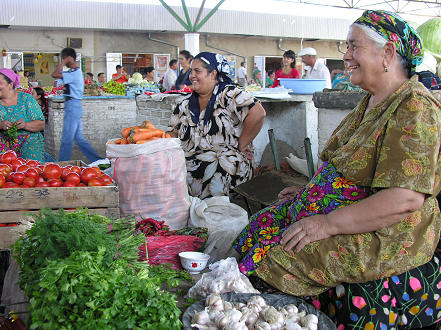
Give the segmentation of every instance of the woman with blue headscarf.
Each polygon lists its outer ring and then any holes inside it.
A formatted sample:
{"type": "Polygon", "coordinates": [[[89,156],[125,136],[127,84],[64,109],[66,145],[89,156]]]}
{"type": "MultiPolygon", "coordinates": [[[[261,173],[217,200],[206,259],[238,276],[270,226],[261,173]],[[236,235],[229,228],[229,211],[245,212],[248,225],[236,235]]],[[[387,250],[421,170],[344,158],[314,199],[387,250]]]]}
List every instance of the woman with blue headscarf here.
{"type": "Polygon", "coordinates": [[[202,52],[195,57],[191,65],[191,71],[190,78],[194,91],[182,100],[176,107],[170,120],[169,129],[172,136],[179,138],[186,157],[187,167],[187,181],[190,195],[203,199],[208,197],[224,195],[228,196],[230,189],[252,178],[253,164],[252,141],[259,132],[263,124],[265,116],[265,111],[261,105],[252,95],[233,85],[231,80],[228,76],[229,66],[226,60],[222,55],[208,52],[202,52]]]}
{"type": "Polygon", "coordinates": [[[419,81],[414,70],[424,57],[420,36],[395,13],[368,10],[350,26],[346,41],[347,49],[344,55],[345,67],[350,70],[350,82],[367,91],[366,96],[343,120],[332,134],[320,156],[323,164],[308,184],[302,189],[287,188],[279,194],[280,202],[264,209],[251,217],[249,224],[234,242],[235,249],[242,254],[239,268],[245,275],[255,275],[287,294],[306,297],[335,321],[338,329],[408,329],[425,327],[441,319],[441,244],[440,240],[441,216],[436,197],[441,189],[441,105],[419,81]]]}

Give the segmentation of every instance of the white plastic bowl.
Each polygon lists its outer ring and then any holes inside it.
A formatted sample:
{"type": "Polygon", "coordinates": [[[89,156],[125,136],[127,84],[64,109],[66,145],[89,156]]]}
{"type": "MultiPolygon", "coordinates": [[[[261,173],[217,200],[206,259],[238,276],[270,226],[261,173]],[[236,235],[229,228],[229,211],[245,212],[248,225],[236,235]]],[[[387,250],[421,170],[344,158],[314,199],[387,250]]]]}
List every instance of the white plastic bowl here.
{"type": "Polygon", "coordinates": [[[206,254],[199,252],[192,252],[188,251],[190,252],[183,252],[179,253],[180,260],[182,265],[184,269],[190,272],[190,274],[197,274],[205,268],[207,264],[210,257],[208,254],[206,254]]]}

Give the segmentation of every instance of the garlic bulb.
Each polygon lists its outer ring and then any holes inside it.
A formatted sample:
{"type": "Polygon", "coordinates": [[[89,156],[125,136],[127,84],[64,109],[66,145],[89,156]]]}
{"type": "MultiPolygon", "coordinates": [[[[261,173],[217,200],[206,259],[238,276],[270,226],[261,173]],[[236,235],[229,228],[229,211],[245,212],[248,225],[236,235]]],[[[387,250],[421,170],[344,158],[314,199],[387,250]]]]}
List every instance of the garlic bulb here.
{"type": "Polygon", "coordinates": [[[225,311],[233,309],[233,304],[227,301],[225,301],[224,300],[223,305],[225,311]]]}
{"type": "Polygon", "coordinates": [[[225,311],[225,316],[226,316],[230,318],[232,322],[239,322],[242,316],[242,313],[239,311],[235,309],[230,309],[225,311]]]}
{"type": "Polygon", "coordinates": [[[205,303],[205,305],[208,306],[214,305],[216,303],[220,300],[221,301],[222,301],[221,296],[217,294],[211,294],[206,298],[205,303]]]}
{"type": "Polygon", "coordinates": [[[210,320],[214,322],[214,321],[219,314],[223,312],[222,311],[216,310],[210,310],[209,308],[208,313],[210,320]]]}
{"type": "Polygon", "coordinates": [[[255,325],[255,330],[271,330],[271,326],[266,322],[262,320],[258,320],[255,325]]]}
{"type": "Polygon", "coordinates": [[[312,314],[309,314],[305,316],[300,319],[302,325],[310,330],[316,330],[318,327],[318,318],[316,315],[312,314]]]}
{"type": "Polygon", "coordinates": [[[288,312],[288,314],[296,314],[298,313],[298,309],[296,305],[292,304],[289,304],[285,306],[282,308],[288,312]]]}
{"type": "Polygon", "coordinates": [[[283,313],[278,312],[273,306],[269,306],[264,312],[263,310],[262,316],[265,321],[272,325],[273,324],[283,324],[284,322],[284,318],[282,314],[283,313]]]}
{"type": "Polygon", "coordinates": [[[302,327],[296,322],[291,320],[287,320],[285,323],[285,330],[302,330],[302,327]]]}
{"type": "Polygon", "coordinates": [[[262,307],[266,306],[267,305],[264,299],[260,296],[253,296],[248,300],[247,305],[254,304],[258,305],[262,307]]]}
{"type": "Polygon", "coordinates": [[[245,324],[244,322],[232,322],[228,324],[222,329],[225,330],[248,330],[248,328],[245,324]]]}
{"type": "Polygon", "coordinates": [[[199,325],[205,325],[211,323],[209,315],[206,310],[201,311],[196,313],[195,314],[192,319],[192,322],[199,325]]]}
{"type": "Polygon", "coordinates": [[[215,324],[219,327],[217,328],[221,328],[221,329],[231,322],[231,318],[227,316],[223,313],[221,313],[216,317],[215,322],[215,324]]]}
{"type": "Polygon", "coordinates": [[[262,311],[262,307],[260,305],[254,304],[247,304],[247,307],[252,311],[258,314],[262,311]]]}

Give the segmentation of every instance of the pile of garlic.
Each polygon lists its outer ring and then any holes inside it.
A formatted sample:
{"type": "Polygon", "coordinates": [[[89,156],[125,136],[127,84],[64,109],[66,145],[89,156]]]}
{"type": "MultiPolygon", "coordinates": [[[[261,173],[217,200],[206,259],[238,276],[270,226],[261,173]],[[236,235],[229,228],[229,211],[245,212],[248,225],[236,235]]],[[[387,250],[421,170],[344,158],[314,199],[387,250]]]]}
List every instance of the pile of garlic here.
{"type": "Polygon", "coordinates": [[[246,330],[250,329],[259,330],[274,330],[278,329],[293,330],[317,330],[318,326],[318,319],[316,315],[312,314],[306,314],[306,311],[299,312],[297,307],[292,304],[284,306],[278,310],[272,306],[268,306],[265,301],[261,296],[252,296],[246,304],[242,303],[232,303],[224,300],[217,294],[210,294],[205,301],[205,310],[195,313],[191,326],[199,329],[216,330],[214,329],[229,330],[246,330]]]}

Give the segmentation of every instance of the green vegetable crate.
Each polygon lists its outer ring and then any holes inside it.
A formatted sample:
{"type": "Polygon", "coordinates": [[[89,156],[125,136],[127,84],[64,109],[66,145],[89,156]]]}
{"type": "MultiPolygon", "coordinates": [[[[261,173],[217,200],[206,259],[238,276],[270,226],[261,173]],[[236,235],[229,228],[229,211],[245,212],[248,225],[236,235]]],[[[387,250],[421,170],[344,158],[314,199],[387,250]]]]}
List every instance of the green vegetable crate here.
{"type": "MultiPolygon", "coordinates": [[[[64,209],[73,211],[77,208],[88,208],[90,213],[100,214],[110,218],[119,218],[119,191],[116,185],[108,186],[80,187],[62,187],[16,188],[0,189],[0,250],[10,249],[11,244],[24,232],[28,229],[32,217],[26,216],[26,214],[38,213],[41,208],[64,209]]],[[[81,161],[68,161],[57,163],[63,166],[69,165],[82,166],[88,166],[81,161]]]]}

